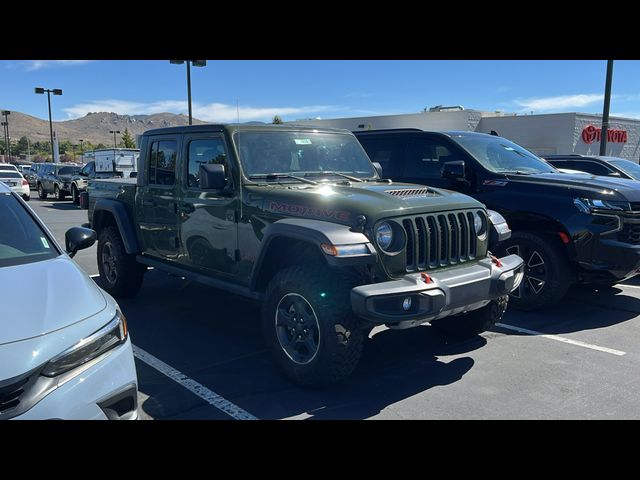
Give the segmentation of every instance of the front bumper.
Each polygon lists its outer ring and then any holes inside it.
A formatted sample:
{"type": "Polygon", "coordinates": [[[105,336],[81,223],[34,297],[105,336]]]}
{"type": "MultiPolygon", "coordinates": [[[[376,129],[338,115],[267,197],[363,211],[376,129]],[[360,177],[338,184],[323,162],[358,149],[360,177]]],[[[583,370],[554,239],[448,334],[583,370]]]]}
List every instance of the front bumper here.
{"type": "Polygon", "coordinates": [[[137,378],[131,342],[129,337],[125,343],[91,362],[85,370],[79,367],[80,373],[71,371],[69,380],[55,388],[31,408],[14,419],[137,419],[137,378]]]}
{"type": "Polygon", "coordinates": [[[509,293],[518,286],[517,281],[521,278],[516,275],[523,265],[523,261],[518,255],[510,255],[499,259],[500,267],[488,257],[476,263],[429,273],[432,283],[425,283],[420,273],[407,275],[398,280],[360,286],[351,289],[351,303],[354,314],[370,322],[407,327],[452,315],[481,308],[492,300],[509,293]]]}

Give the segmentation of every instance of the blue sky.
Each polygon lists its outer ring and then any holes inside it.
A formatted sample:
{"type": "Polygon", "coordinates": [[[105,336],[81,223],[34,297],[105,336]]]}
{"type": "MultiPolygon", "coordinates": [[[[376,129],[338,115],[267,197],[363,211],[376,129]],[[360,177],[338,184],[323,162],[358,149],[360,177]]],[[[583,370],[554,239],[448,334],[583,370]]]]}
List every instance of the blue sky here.
{"type": "MultiPolygon", "coordinates": [[[[326,118],[420,112],[423,108],[441,104],[492,111],[547,113],[569,111],[601,113],[606,61],[281,61],[222,61],[212,60],[205,68],[192,68],[192,86],[195,117],[212,122],[236,122],[238,104],[241,121],[269,121],[277,113],[287,120],[314,117],[326,118]]],[[[171,65],[168,61],[72,61],[34,60],[30,61],[0,61],[0,108],[19,111],[47,120],[47,103],[44,96],[34,94],[34,87],[63,88],[63,96],[52,97],[53,118],[58,121],[80,117],[89,112],[104,111],[126,114],[143,114],[163,112],[187,113],[185,65],[171,65]]],[[[640,61],[615,61],[611,113],[640,118],[640,61]]]]}

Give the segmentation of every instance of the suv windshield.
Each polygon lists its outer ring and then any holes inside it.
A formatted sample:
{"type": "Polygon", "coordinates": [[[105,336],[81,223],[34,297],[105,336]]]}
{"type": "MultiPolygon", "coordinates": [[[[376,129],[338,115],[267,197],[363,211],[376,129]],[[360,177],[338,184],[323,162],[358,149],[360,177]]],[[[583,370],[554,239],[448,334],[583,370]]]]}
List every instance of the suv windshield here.
{"type": "Polygon", "coordinates": [[[501,137],[491,136],[469,135],[452,136],[452,139],[462,146],[486,168],[496,173],[522,173],[526,174],[537,173],[545,173],[556,172],[556,169],[546,162],[518,145],[507,140],[501,137]]]}
{"type": "Polygon", "coordinates": [[[73,175],[77,174],[80,170],[80,167],[64,166],[66,167],[61,167],[58,171],[58,175],[73,175]]]}
{"type": "Polygon", "coordinates": [[[314,176],[323,172],[335,172],[359,178],[371,178],[376,176],[372,163],[355,137],[348,134],[299,131],[254,131],[240,132],[236,131],[234,137],[240,156],[243,169],[246,176],[255,179],[262,175],[279,174],[286,174],[299,177],[314,176]]]}
{"type": "Polygon", "coordinates": [[[53,245],[49,243],[49,239],[45,233],[20,203],[13,195],[0,193],[0,268],[5,267],[30,263],[51,259],[56,257],[60,254],[53,245]]]}
{"type": "Polygon", "coordinates": [[[609,163],[618,168],[624,172],[635,180],[640,180],[640,165],[636,163],[629,160],[623,159],[616,159],[614,160],[609,160],[609,163]]]}

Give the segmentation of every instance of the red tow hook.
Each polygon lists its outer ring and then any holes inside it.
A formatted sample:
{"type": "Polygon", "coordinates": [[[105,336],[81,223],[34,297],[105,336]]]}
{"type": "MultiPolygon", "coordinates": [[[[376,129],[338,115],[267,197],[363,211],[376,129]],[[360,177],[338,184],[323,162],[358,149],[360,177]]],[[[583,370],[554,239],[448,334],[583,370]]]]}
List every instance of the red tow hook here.
{"type": "Polygon", "coordinates": [[[421,274],[421,279],[425,282],[423,283],[429,284],[433,282],[432,278],[427,273],[423,272],[421,274]]]}
{"type": "Polygon", "coordinates": [[[503,265],[501,261],[494,255],[489,252],[489,255],[493,263],[498,267],[502,267],[503,265]]]}

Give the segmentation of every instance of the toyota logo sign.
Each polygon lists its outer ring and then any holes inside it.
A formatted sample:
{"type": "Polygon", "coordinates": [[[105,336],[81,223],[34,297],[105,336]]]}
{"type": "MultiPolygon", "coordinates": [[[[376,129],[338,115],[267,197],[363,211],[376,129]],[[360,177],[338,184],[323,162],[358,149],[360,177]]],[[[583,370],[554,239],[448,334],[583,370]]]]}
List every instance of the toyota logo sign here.
{"type": "MultiPolygon", "coordinates": [[[[589,144],[593,143],[595,141],[601,141],[601,128],[598,128],[592,125],[587,125],[583,130],[581,136],[584,143],[589,144]]],[[[609,129],[607,132],[607,141],[613,143],[627,143],[627,131],[619,129],[609,129]]]]}

